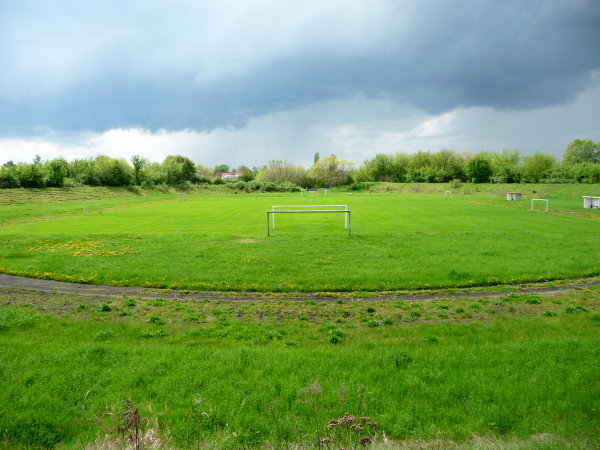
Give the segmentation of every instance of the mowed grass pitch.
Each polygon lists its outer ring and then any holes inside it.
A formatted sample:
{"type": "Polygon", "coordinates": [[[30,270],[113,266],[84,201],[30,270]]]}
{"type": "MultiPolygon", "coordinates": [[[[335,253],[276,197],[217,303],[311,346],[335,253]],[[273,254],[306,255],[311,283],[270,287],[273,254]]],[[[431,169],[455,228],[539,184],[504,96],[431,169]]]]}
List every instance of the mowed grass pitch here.
{"type": "MultiPolygon", "coordinates": [[[[0,228],[0,271],[11,274],[103,284],[133,285],[187,289],[267,291],[366,291],[474,286],[526,282],[596,275],[600,273],[600,222],[594,217],[532,212],[508,203],[477,203],[458,197],[448,201],[438,194],[331,194],[326,197],[300,196],[296,194],[191,195],[135,205],[96,212],[6,225],[0,228]],[[352,213],[352,236],[346,234],[343,214],[278,214],[272,237],[266,237],[266,211],[276,204],[347,204],[352,213]]],[[[43,210],[46,216],[50,204],[45,204],[43,210]]]]}

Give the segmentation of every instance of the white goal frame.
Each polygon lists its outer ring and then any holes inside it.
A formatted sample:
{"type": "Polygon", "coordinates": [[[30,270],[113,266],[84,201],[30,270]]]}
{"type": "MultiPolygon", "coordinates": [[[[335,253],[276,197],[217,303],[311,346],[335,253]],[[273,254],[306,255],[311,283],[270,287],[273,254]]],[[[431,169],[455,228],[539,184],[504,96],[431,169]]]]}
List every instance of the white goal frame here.
{"type": "Polygon", "coordinates": [[[101,214],[101,200],[99,199],[97,200],[82,201],[80,202],[83,208],[83,214],[86,215],[87,215],[87,213],[88,205],[95,204],[97,204],[99,214],[100,212],[101,214]]]}
{"type": "Polygon", "coordinates": [[[298,188],[300,189],[301,197],[302,197],[304,192],[311,193],[311,194],[318,193],[322,191],[324,192],[324,195],[326,198],[327,194],[327,189],[325,188],[314,189],[304,188],[298,188]]]}
{"type": "MultiPolygon", "coordinates": [[[[294,208],[298,209],[311,208],[342,208],[342,210],[348,210],[348,205],[273,205],[271,211],[276,211],[277,208],[283,209],[294,208]]],[[[347,229],[349,225],[349,219],[346,215],[345,222],[345,229],[347,229]]],[[[275,229],[275,213],[272,216],[272,228],[275,229]]],[[[315,209],[316,212],[321,210],[315,209]]]]}
{"type": "Polygon", "coordinates": [[[449,197],[451,200],[452,198],[452,192],[450,191],[445,191],[444,196],[445,199],[449,197]]]}
{"type": "Polygon", "coordinates": [[[269,219],[269,213],[275,218],[275,214],[307,214],[330,213],[343,213],[346,217],[346,227],[348,231],[348,235],[351,235],[352,233],[350,214],[353,212],[348,209],[293,209],[289,210],[281,210],[279,211],[275,210],[267,211],[267,236],[271,236],[271,222],[269,219]]]}
{"type": "Polygon", "coordinates": [[[532,198],[531,200],[531,204],[530,211],[533,211],[534,209],[534,202],[536,201],[541,202],[545,202],[546,207],[545,208],[545,212],[548,213],[549,209],[549,203],[547,199],[542,199],[532,198]]]}

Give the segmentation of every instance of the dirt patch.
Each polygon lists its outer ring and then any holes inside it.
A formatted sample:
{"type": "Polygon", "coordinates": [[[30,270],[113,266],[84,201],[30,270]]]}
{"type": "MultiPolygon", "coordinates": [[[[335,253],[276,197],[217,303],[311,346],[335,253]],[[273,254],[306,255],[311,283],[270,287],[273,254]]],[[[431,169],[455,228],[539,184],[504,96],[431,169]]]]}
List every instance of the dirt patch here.
{"type": "Polygon", "coordinates": [[[250,244],[258,242],[254,239],[250,238],[243,238],[241,239],[237,239],[236,242],[244,244],[250,244]]]}
{"type": "Polygon", "coordinates": [[[387,292],[375,293],[367,298],[352,292],[329,293],[325,296],[321,293],[309,292],[303,293],[299,292],[289,293],[254,292],[218,291],[195,291],[149,288],[130,286],[110,286],[81,284],[42,279],[36,279],[0,274],[0,288],[7,288],[39,293],[43,292],[67,294],[107,296],[125,296],[149,298],[153,297],[225,300],[295,300],[299,301],[314,300],[318,302],[332,302],[340,300],[364,300],[368,301],[393,300],[413,300],[492,297],[505,295],[510,292],[529,293],[555,292],[569,290],[586,288],[599,285],[597,277],[582,279],[564,280],[565,284],[557,285],[542,283],[521,286],[515,285],[508,289],[500,287],[496,290],[474,290],[470,289],[432,292],[416,291],[412,293],[408,292],[387,292]]]}

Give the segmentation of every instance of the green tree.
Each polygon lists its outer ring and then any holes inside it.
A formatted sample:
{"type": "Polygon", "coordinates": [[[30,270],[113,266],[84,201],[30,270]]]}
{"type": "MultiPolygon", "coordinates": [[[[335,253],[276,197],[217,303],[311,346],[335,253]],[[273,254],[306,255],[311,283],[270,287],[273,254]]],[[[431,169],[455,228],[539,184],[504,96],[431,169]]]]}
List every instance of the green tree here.
{"type": "Polygon", "coordinates": [[[273,182],[287,182],[299,185],[301,184],[305,176],[306,170],[302,167],[283,160],[271,160],[266,167],[261,170],[257,176],[260,181],[273,182]]]}
{"type": "Polygon", "coordinates": [[[0,169],[0,189],[15,188],[21,187],[20,186],[19,178],[17,174],[16,165],[10,161],[3,165],[0,169]]]}
{"type": "Polygon", "coordinates": [[[94,160],[88,158],[84,159],[76,159],[72,161],[68,164],[68,177],[72,179],[76,182],[80,184],[91,185],[97,185],[98,183],[95,177],[94,166],[94,160]]]}
{"type": "Polygon", "coordinates": [[[190,181],[196,171],[196,167],[192,161],[188,158],[180,155],[168,155],[162,163],[166,176],[166,183],[170,185],[175,185],[180,184],[186,181],[190,181]]]}
{"type": "Polygon", "coordinates": [[[141,185],[143,181],[143,173],[144,168],[148,166],[149,162],[146,158],[138,155],[134,155],[131,157],[131,161],[133,168],[133,177],[135,185],[141,185]]]}
{"type": "Polygon", "coordinates": [[[52,160],[46,163],[47,181],[47,186],[52,187],[62,187],[65,179],[68,173],[68,165],[67,161],[61,158],[52,160]]]}
{"type": "Polygon", "coordinates": [[[538,152],[533,155],[524,158],[523,173],[523,181],[535,183],[539,182],[545,175],[548,172],[552,169],[556,162],[556,160],[554,156],[547,154],[538,152]]]}
{"type": "Polygon", "coordinates": [[[47,176],[44,166],[42,163],[40,155],[36,155],[32,164],[18,164],[16,167],[16,173],[19,179],[20,186],[27,188],[41,188],[46,186],[47,176]]]}
{"type": "Polygon", "coordinates": [[[487,156],[483,154],[479,153],[469,160],[466,165],[465,171],[467,176],[470,181],[477,183],[485,183],[489,182],[492,174],[492,167],[490,162],[487,156]]]}
{"type": "Polygon", "coordinates": [[[497,183],[517,183],[521,181],[522,171],[520,164],[520,150],[513,150],[505,149],[500,153],[491,153],[491,160],[493,175],[493,181],[497,183]]]}
{"type": "Polygon", "coordinates": [[[320,158],[312,167],[310,172],[313,179],[321,186],[327,187],[344,184],[351,182],[351,162],[337,159],[334,154],[320,158]]]}
{"type": "Polygon", "coordinates": [[[247,182],[254,180],[255,176],[255,175],[252,170],[248,167],[244,165],[240,165],[236,170],[237,173],[240,174],[240,180],[247,182]]]}
{"type": "Polygon", "coordinates": [[[230,169],[228,165],[226,164],[222,164],[215,166],[213,170],[214,170],[214,173],[221,173],[230,172],[230,169]]]}
{"type": "Polygon", "coordinates": [[[585,162],[600,163],[600,142],[594,142],[590,140],[584,140],[576,139],[568,146],[563,156],[563,162],[567,164],[575,164],[585,162]]]}
{"type": "Polygon", "coordinates": [[[203,177],[210,178],[214,173],[212,169],[205,165],[200,163],[198,163],[197,165],[196,163],[196,168],[195,172],[198,177],[203,177]]]}
{"type": "Polygon", "coordinates": [[[130,185],[133,181],[133,171],[125,159],[117,159],[105,156],[98,156],[94,161],[93,167],[95,184],[103,186],[125,186],[130,185]]]}

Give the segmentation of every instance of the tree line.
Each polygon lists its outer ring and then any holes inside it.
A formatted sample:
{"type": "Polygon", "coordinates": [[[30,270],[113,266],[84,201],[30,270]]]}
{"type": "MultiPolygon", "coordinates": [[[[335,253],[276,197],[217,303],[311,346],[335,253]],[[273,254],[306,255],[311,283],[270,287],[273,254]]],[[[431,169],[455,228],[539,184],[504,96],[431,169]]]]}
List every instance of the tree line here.
{"type": "Polygon", "coordinates": [[[552,155],[539,152],[529,156],[521,156],[519,150],[507,150],[497,153],[484,151],[474,154],[449,150],[429,152],[378,154],[364,162],[356,169],[351,162],[338,159],[335,155],[321,157],[317,152],[314,156],[313,164],[309,169],[283,160],[274,160],[263,166],[251,168],[242,165],[234,169],[225,164],[210,168],[202,164],[196,164],[187,157],[176,155],[167,156],[162,162],[152,162],[138,154],[129,160],[104,156],[67,161],[62,158],[44,161],[38,156],[30,163],[14,163],[10,161],[0,166],[0,188],[15,188],[74,187],[79,185],[100,186],[144,186],[198,184],[203,183],[235,183],[232,187],[239,189],[256,190],[277,186],[327,187],[374,181],[443,183],[453,181],[484,183],[600,183],[600,142],[576,139],[569,145],[560,161],[552,155]],[[231,182],[224,180],[214,174],[236,171],[241,177],[231,182]]]}

